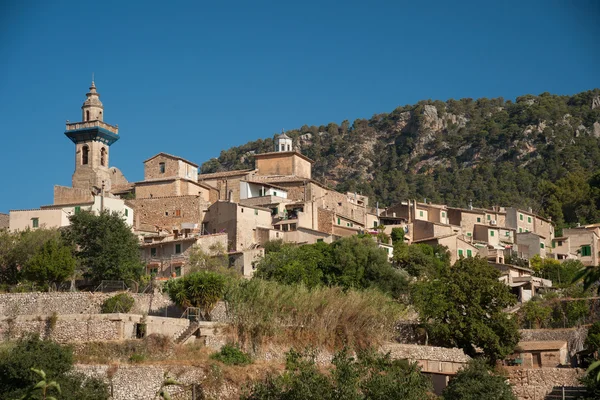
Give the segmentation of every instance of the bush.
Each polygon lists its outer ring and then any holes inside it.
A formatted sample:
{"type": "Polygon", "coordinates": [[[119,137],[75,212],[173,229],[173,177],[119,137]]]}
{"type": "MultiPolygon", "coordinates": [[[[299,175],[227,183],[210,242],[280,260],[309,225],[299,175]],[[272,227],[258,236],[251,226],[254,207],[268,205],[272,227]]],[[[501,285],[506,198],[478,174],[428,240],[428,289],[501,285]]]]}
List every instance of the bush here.
{"type": "Polygon", "coordinates": [[[210,321],[210,313],[218,302],[224,295],[228,285],[228,277],[215,272],[203,271],[189,274],[182,278],[169,280],[162,290],[167,292],[171,300],[182,307],[200,307],[204,313],[204,318],[210,321]]]}
{"type": "Polygon", "coordinates": [[[252,363],[251,357],[246,353],[241,350],[236,346],[228,344],[221,347],[220,351],[212,354],[211,358],[221,362],[227,365],[247,365],[252,363]]]}
{"type": "Polygon", "coordinates": [[[133,297],[127,293],[120,293],[105,300],[101,307],[101,313],[113,313],[117,312],[124,313],[128,313],[132,308],[135,302],[133,297]]]}
{"type": "Polygon", "coordinates": [[[22,397],[30,387],[39,381],[39,376],[32,373],[31,368],[41,369],[46,373],[48,381],[56,381],[63,389],[60,400],[108,400],[108,388],[102,381],[95,379],[88,379],[82,375],[73,373],[73,356],[72,349],[67,346],[63,346],[47,340],[41,340],[36,335],[21,340],[13,347],[1,354],[0,361],[0,399],[13,399],[22,397]]]}
{"type": "Polygon", "coordinates": [[[144,361],[145,361],[146,357],[144,354],[136,353],[135,353],[130,356],[129,361],[133,363],[140,363],[144,361]]]}
{"type": "Polygon", "coordinates": [[[483,399],[506,400],[516,400],[511,387],[503,376],[494,375],[484,359],[474,359],[469,362],[466,368],[460,370],[455,377],[451,379],[448,387],[443,391],[443,400],[478,400],[483,399]]]}

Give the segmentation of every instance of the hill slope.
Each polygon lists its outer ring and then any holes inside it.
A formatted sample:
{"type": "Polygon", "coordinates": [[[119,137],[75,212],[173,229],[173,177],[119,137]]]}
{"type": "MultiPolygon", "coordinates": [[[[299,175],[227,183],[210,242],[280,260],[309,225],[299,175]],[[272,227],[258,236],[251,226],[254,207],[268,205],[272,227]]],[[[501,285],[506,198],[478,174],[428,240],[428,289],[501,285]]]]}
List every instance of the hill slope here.
{"type": "MultiPolygon", "coordinates": [[[[371,118],[318,127],[306,126],[286,132],[299,146],[302,152],[316,161],[313,171],[314,178],[341,191],[359,191],[386,206],[407,198],[422,198],[454,206],[465,206],[471,198],[476,206],[513,205],[532,208],[539,213],[552,217],[559,225],[600,221],[600,88],[571,96],[561,96],[544,93],[538,96],[528,95],[517,98],[515,102],[496,99],[467,99],[443,101],[421,101],[417,104],[399,107],[390,113],[378,114],[371,118]]],[[[273,138],[255,141],[221,152],[220,156],[203,164],[202,173],[253,167],[253,154],[272,150],[273,138]]]]}

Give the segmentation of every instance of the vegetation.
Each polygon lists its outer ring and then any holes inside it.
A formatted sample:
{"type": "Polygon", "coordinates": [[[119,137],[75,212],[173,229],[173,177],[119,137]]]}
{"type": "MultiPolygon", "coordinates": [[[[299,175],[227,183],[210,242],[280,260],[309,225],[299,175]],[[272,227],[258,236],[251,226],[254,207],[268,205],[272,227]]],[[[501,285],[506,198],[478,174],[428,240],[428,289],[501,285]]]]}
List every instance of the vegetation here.
{"type": "Polygon", "coordinates": [[[303,285],[287,285],[255,278],[248,281],[239,281],[231,287],[226,296],[232,323],[240,343],[260,344],[264,339],[277,339],[285,341],[310,345],[367,347],[379,344],[391,338],[395,324],[404,313],[404,307],[386,295],[375,289],[357,290],[345,290],[340,287],[328,287],[322,286],[310,289],[303,285]]]}
{"type": "Polygon", "coordinates": [[[445,273],[450,265],[450,254],[447,248],[439,245],[432,246],[424,244],[407,245],[404,241],[395,241],[394,246],[393,259],[396,266],[406,271],[410,275],[418,278],[427,277],[433,278],[445,273]]]}
{"type": "Polygon", "coordinates": [[[139,279],[143,271],[143,266],[140,258],[138,241],[119,213],[102,212],[99,216],[88,212],[81,212],[70,216],[70,226],[65,229],[65,237],[78,247],[77,256],[85,270],[85,276],[97,283],[103,280],[118,280],[127,281],[139,279]]]}
{"type": "Polygon", "coordinates": [[[134,298],[130,294],[126,293],[120,293],[105,300],[101,307],[101,313],[128,313],[132,308],[135,302],[134,298]]]}
{"type": "Polygon", "coordinates": [[[562,290],[560,293],[549,293],[534,296],[531,300],[523,305],[517,314],[522,328],[530,329],[533,328],[568,328],[594,322],[598,319],[596,313],[591,310],[598,307],[598,303],[596,299],[589,299],[590,291],[584,291],[580,284],[562,290]]]}
{"type": "Polygon", "coordinates": [[[281,400],[285,399],[352,400],[368,399],[373,400],[425,400],[432,397],[430,382],[421,374],[418,365],[401,360],[393,360],[387,355],[383,355],[368,351],[359,352],[357,359],[350,356],[347,350],[338,351],[333,360],[333,367],[326,373],[320,371],[315,362],[315,354],[307,351],[299,352],[292,349],[287,355],[286,368],[282,375],[269,375],[264,381],[256,382],[248,387],[245,394],[241,395],[242,400],[281,400]]]}
{"type": "Polygon", "coordinates": [[[302,284],[309,288],[313,288],[322,285],[361,289],[374,287],[397,298],[407,290],[408,283],[405,274],[394,268],[388,261],[386,251],[377,247],[377,243],[371,238],[367,236],[351,236],[334,241],[331,245],[321,242],[311,245],[296,246],[291,244],[274,243],[268,246],[269,251],[263,259],[259,262],[255,273],[256,277],[275,281],[286,284],[302,284]]]}
{"type": "Polygon", "coordinates": [[[244,352],[238,347],[230,344],[226,344],[221,347],[220,351],[212,354],[211,357],[213,359],[221,362],[227,365],[247,365],[252,363],[252,359],[248,354],[244,352]]]}
{"type": "Polygon", "coordinates": [[[419,312],[420,319],[435,342],[444,346],[461,348],[470,356],[476,356],[476,347],[481,348],[486,356],[493,362],[503,358],[512,352],[518,342],[519,336],[517,322],[502,310],[516,304],[516,299],[505,284],[498,281],[500,273],[483,259],[477,257],[461,259],[455,263],[453,267],[444,271],[438,278],[419,282],[413,288],[412,298],[415,306],[419,312]]]}
{"type": "Polygon", "coordinates": [[[201,247],[195,244],[190,252],[188,264],[191,272],[196,272],[204,270],[221,272],[225,272],[228,268],[229,262],[227,255],[227,249],[222,244],[218,243],[211,246],[210,245],[209,252],[203,251],[201,247]]]}
{"type": "Polygon", "coordinates": [[[511,387],[504,377],[496,374],[488,365],[484,359],[472,359],[467,366],[459,371],[454,378],[451,379],[448,387],[443,391],[443,400],[479,400],[483,399],[506,400],[516,400],[516,396],[513,393],[511,387]]]}
{"type": "MultiPolygon", "coordinates": [[[[600,150],[593,132],[593,123],[600,120],[600,108],[591,109],[592,99],[600,94],[600,90],[596,89],[569,96],[562,96],[545,93],[538,96],[524,95],[513,101],[495,98],[449,100],[445,102],[425,100],[413,105],[400,106],[390,113],[375,114],[372,118],[318,126],[306,126],[285,132],[299,145],[302,152],[315,161],[313,176],[343,192],[356,191],[370,197],[371,204],[390,205],[409,198],[425,199],[464,208],[471,198],[476,206],[509,205],[524,208],[529,207],[556,222],[560,228],[578,223],[592,223],[600,220],[600,150]],[[431,116],[431,105],[438,116],[431,116]]],[[[272,151],[273,139],[258,140],[222,151],[219,157],[205,162],[200,169],[202,173],[236,169],[253,168],[254,158],[251,154],[272,151]]]]}
{"type": "Polygon", "coordinates": [[[214,308],[219,300],[223,298],[228,284],[228,280],[226,276],[214,272],[206,271],[202,271],[189,274],[182,278],[169,280],[165,285],[164,289],[167,293],[173,302],[185,308],[190,307],[197,307],[201,309],[206,320],[210,320],[210,313],[214,308]]]}
{"type": "Polygon", "coordinates": [[[20,341],[13,347],[0,356],[0,398],[7,399],[15,399],[26,395],[41,380],[39,375],[31,369],[43,370],[45,375],[41,378],[49,388],[51,382],[55,382],[62,389],[61,400],[105,400],[109,398],[108,388],[101,380],[85,377],[73,371],[73,355],[71,349],[46,340],[41,340],[37,337],[30,337],[20,341]]]}
{"type": "Polygon", "coordinates": [[[572,284],[579,271],[584,268],[583,264],[578,260],[568,260],[561,263],[557,260],[549,258],[542,259],[538,254],[530,260],[530,266],[534,271],[535,276],[551,280],[553,283],[553,287],[564,288],[570,287],[572,284]]]}
{"type": "Polygon", "coordinates": [[[23,276],[27,279],[36,283],[42,287],[52,284],[59,284],[72,276],[75,270],[76,261],[72,253],[72,247],[64,243],[60,237],[53,237],[44,243],[32,257],[27,262],[23,271],[23,276]]]}

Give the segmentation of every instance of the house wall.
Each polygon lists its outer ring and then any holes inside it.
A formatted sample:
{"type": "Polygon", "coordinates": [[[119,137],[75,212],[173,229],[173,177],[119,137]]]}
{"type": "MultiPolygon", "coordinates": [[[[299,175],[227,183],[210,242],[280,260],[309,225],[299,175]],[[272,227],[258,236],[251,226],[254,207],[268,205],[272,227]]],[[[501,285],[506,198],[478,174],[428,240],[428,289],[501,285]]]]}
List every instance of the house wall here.
{"type": "Polygon", "coordinates": [[[283,232],[283,240],[286,242],[298,243],[303,244],[313,244],[320,240],[326,243],[331,243],[333,240],[331,235],[322,232],[300,228],[299,228],[295,231],[291,231],[283,232]]]}
{"type": "Polygon", "coordinates": [[[176,177],[189,179],[194,181],[198,181],[198,168],[195,166],[178,159],[177,159],[163,155],[158,155],[158,156],[144,163],[144,179],[146,180],[160,178],[171,178],[176,177]],[[165,163],[165,173],[160,173],[160,162],[165,163]]]}
{"type": "Polygon", "coordinates": [[[65,204],[84,203],[93,201],[93,196],[90,190],[86,189],[71,188],[63,186],[55,185],[54,188],[54,204],[57,205],[65,204]]]}
{"type": "Polygon", "coordinates": [[[471,235],[472,237],[473,233],[475,224],[480,224],[485,223],[485,213],[473,210],[455,209],[448,209],[450,224],[460,226],[462,233],[467,236],[471,235]]]}
{"type": "Polygon", "coordinates": [[[142,224],[154,225],[167,228],[177,227],[182,223],[186,222],[199,224],[203,221],[204,213],[209,204],[200,196],[171,196],[169,197],[159,197],[138,199],[130,200],[134,207],[135,217],[134,221],[137,229],[142,224]],[[179,215],[176,214],[179,209],[179,215]]]}
{"type": "Polygon", "coordinates": [[[258,175],[292,175],[304,178],[311,179],[311,175],[312,163],[308,161],[295,152],[277,152],[273,153],[260,154],[255,156],[255,163],[258,175]]]}
{"type": "Polygon", "coordinates": [[[28,229],[34,229],[32,221],[33,218],[38,218],[38,228],[56,228],[69,225],[68,215],[61,209],[46,209],[48,210],[37,209],[33,210],[11,210],[9,213],[9,230],[13,232],[16,231],[22,231],[28,229]]]}
{"type": "Polygon", "coordinates": [[[599,258],[598,254],[599,250],[599,239],[594,232],[583,228],[573,228],[571,229],[563,229],[563,236],[568,237],[570,242],[571,251],[577,254],[577,258],[586,266],[595,266],[599,264],[599,258]],[[588,244],[591,248],[591,256],[581,256],[581,247],[588,244]]]}
{"type": "Polygon", "coordinates": [[[531,233],[517,233],[516,236],[517,245],[519,245],[519,251],[521,251],[521,245],[527,246],[528,251],[523,254],[527,259],[531,259],[536,255],[540,255],[540,257],[545,258],[546,256],[546,250],[544,241],[540,237],[535,234],[530,232],[531,233]],[[541,248],[541,244],[544,244],[544,249],[541,248]]]}

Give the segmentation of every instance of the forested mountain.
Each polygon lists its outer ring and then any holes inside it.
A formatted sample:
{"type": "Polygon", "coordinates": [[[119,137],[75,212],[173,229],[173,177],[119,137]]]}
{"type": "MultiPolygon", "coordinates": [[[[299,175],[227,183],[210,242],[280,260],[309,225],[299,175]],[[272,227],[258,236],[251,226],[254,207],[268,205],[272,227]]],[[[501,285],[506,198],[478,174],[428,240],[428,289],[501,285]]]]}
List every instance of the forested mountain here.
{"type": "MultiPolygon", "coordinates": [[[[397,108],[390,113],[377,114],[368,120],[343,121],[340,125],[331,123],[326,126],[306,126],[286,132],[297,144],[301,152],[316,161],[313,171],[314,178],[341,191],[356,191],[370,196],[373,206],[377,200],[382,207],[409,198],[423,199],[452,206],[466,206],[471,198],[475,206],[510,205],[533,208],[538,213],[553,218],[559,226],[600,221],[600,88],[570,96],[562,96],[545,93],[538,96],[524,95],[513,101],[496,98],[450,100],[446,102],[427,100],[397,108]]],[[[273,151],[273,138],[251,142],[222,152],[218,158],[207,161],[200,169],[204,173],[252,167],[254,153],[273,151]]]]}

